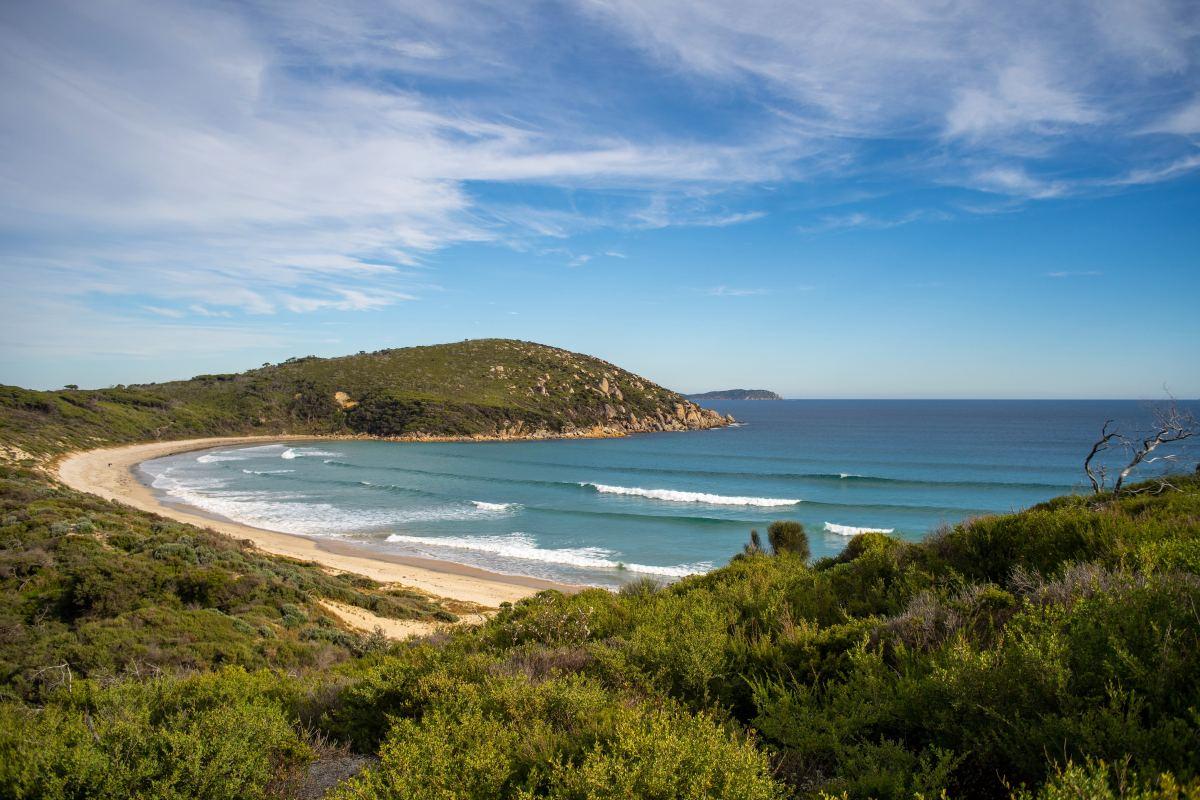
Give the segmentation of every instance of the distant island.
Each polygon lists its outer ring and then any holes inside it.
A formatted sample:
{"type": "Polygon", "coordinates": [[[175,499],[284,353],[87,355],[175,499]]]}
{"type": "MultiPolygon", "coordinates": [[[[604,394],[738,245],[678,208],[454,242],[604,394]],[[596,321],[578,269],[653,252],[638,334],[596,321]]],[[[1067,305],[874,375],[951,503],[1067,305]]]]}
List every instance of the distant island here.
{"type": "Polygon", "coordinates": [[[761,389],[728,389],[685,395],[688,399],[701,401],[710,400],[783,400],[780,395],[772,391],[761,389]]]}

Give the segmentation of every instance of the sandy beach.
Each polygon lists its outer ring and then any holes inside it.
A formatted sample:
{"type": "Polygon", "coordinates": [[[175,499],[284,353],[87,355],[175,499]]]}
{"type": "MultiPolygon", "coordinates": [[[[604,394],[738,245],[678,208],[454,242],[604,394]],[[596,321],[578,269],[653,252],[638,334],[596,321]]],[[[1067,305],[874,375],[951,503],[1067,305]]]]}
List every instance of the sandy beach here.
{"type": "MultiPolygon", "coordinates": [[[[317,440],[313,436],[212,438],[152,443],[94,450],[68,455],[57,463],[57,477],[71,488],[243,540],[249,540],[265,552],[316,563],[333,570],[360,574],[386,584],[400,584],[435,596],[492,609],[504,602],[513,602],[549,587],[570,592],[579,588],[541,579],[504,575],[450,562],[377,553],[363,546],[339,541],[328,541],[265,530],[206,515],[197,510],[161,502],[155,492],[136,477],[133,470],[140,462],[177,453],[234,445],[317,440]]],[[[360,619],[362,611],[338,613],[347,624],[367,630],[380,622],[380,618],[360,619]]],[[[384,627],[386,632],[396,637],[421,632],[407,622],[384,627]]]]}

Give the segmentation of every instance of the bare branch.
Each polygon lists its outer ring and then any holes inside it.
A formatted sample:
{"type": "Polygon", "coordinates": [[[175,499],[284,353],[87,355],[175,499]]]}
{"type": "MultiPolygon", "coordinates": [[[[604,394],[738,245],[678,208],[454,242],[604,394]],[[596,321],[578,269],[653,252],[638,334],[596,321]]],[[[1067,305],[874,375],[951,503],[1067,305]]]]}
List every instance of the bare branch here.
{"type": "Polygon", "coordinates": [[[1181,412],[1173,400],[1166,409],[1160,411],[1156,416],[1155,428],[1142,439],[1140,447],[1136,449],[1129,463],[1119,474],[1114,486],[1114,494],[1119,494],[1125,480],[1139,464],[1143,463],[1148,456],[1161,445],[1179,442],[1192,437],[1196,432],[1196,422],[1190,413],[1181,412]]]}
{"type": "Polygon", "coordinates": [[[1084,462],[1084,468],[1093,488],[1093,492],[1097,494],[1103,491],[1105,480],[1105,472],[1103,466],[1094,472],[1091,465],[1094,458],[1100,453],[1108,449],[1112,440],[1119,437],[1119,433],[1115,430],[1110,432],[1109,428],[1115,420],[1109,419],[1104,424],[1101,431],[1101,438],[1094,443],[1084,462]]]}

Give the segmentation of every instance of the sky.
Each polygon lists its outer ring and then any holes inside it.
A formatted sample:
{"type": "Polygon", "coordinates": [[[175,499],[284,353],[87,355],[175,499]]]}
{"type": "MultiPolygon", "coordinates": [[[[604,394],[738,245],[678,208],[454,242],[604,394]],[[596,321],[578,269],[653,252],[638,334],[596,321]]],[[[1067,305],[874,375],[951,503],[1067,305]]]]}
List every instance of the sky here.
{"type": "Polygon", "coordinates": [[[597,355],[680,391],[767,387],[790,397],[1053,398],[1200,396],[1200,3],[1145,0],[982,1],[568,0],[561,2],[130,2],[0,3],[0,382],[40,388],[113,385],[240,370],[301,355],[327,355],[483,337],[521,338],[597,355]]]}

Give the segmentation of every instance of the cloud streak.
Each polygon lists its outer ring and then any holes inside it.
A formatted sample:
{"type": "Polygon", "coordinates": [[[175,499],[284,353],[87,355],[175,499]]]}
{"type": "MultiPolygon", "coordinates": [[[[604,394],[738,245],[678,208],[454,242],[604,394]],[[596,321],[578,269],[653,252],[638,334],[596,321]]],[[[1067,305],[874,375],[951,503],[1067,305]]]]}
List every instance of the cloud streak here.
{"type": "MultiPolygon", "coordinates": [[[[1196,5],[1155,0],[1121,5],[963,2],[935,9],[917,1],[824,3],[752,0],[735,8],[717,0],[583,0],[555,3],[556,15],[469,2],[202,5],[165,0],[80,3],[7,3],[0,12],[0,261],[14,304],[62,293],[83,304],[126,297],[130,313],[174,320],[373,311],[437,291],[430,269],[440,251],[464,243],[531,249],[603,228],[625,231],[747,225],[764,218],[763,192],[790,186],[835,187],[848,180],[960,189],[1026,202],[1171,180],[1200,168],[1196,5]],[[566,39],[623,58],[563,63],[559,43],[566,39]]],[[[824,215],[804,232],[888,227],[942,217],[923,208],[883,215],[854,211],[824,215]]],[[[744,296],[758,291],[717,286],[715,296],[744,296]]],[[[592,256],[570,255],[574,267],[592,256]]]]}

